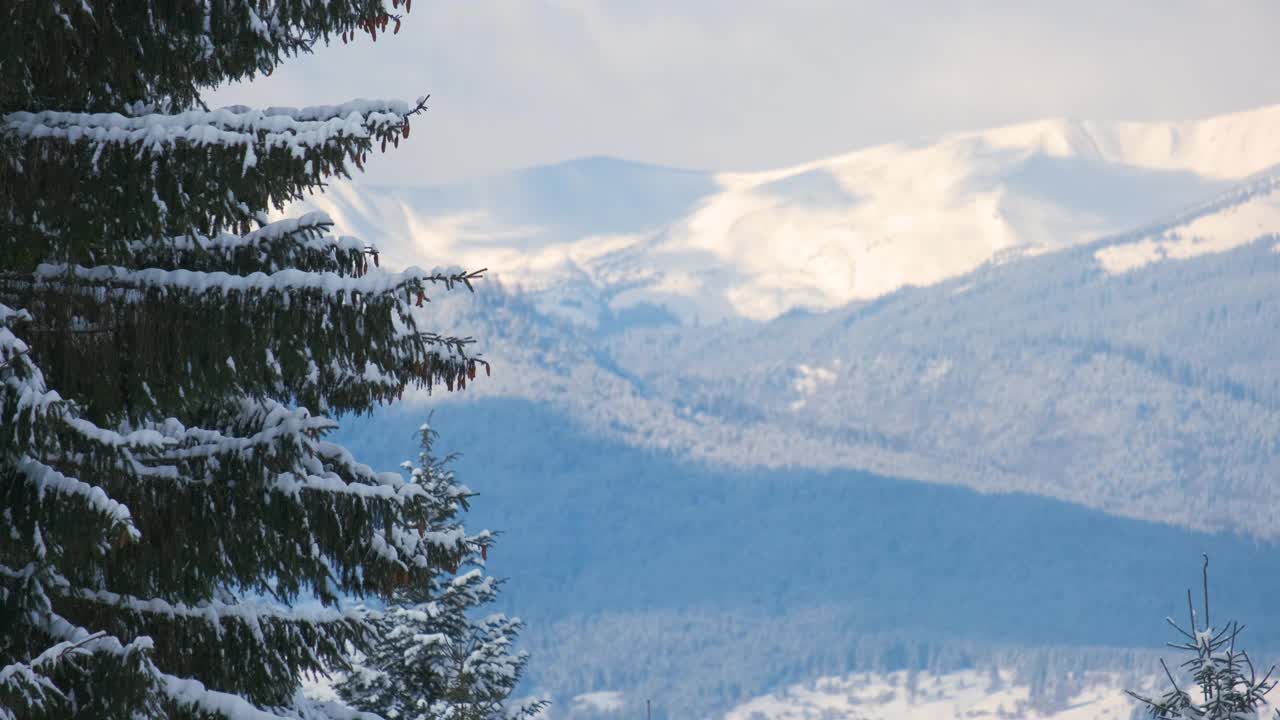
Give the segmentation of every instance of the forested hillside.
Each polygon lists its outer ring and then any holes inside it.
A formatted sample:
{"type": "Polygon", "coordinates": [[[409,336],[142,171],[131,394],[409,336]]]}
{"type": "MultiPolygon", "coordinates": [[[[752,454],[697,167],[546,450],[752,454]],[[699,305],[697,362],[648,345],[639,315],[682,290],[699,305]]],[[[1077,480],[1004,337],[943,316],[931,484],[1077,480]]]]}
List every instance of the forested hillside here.
{"type": "MultiPolygon", "coordinates": [[[[1280,615],[1268,598],[1280,590],[1280,560],[1275,545],[1130,520],[1027,494],[983,495],[967,489],[911,482],[853,471],[724,467],[601,438],[591,427],[530,401],[489,399],[436,405],[433,422],[461,455],[458,468],[482,491],[472,507],[476,519],[505,532],[487,567],[509,580],[503,602],[529,623],[525,639],[534,656],[526,689],[547,691],[562,713],[578,693],[624,689],[630,698],[659,697],[710,713],[792,681],[859,670],[956,669],[996,662],[1030,671],[1031,648],[1059,646],[1062,668],[1133,669],[1126,647],[1154,647],[1164,637],[1161,618],[1185,612],[1185,600],[1166,578],[1194,577],[1201,551],[1212,554],[1222,613],[1250,620],[1253,647],[1280,650],[1280,615]]],[[[429,411],[409,409],[345,425],[340,439],[390,467],[411,448],[410,430],[429,411]]]]}
{"type": "Polygon", "coordinates": [[[1270,508],[1280,506],[1280,486],[1273,481],[1280,458],[1280,368],[1273,360],[1273,348],[1280,347],[1280,255],[1277,237],[1268,235],[1233,250],[1146,264],[1120,274],[1104,270],[1096,258],[1110,243],[997,264],[937,286],[905,289],[880,299],[827,313],[793,312],[768,323],[731,323],[712,326],[621,326],[602,332],[545,316],[518,292],[481,291],[473,308],[437,303],[437,315],[489,338],[496,374],[474,392],[546,404],[607,439],[726,467],[865,470],[893,477],[966,486],[984,492],[1018,492],[1057,498],[1118,515],[1210,531],[1232,530],[1267,539],[1278,534],[1270,508]]]}

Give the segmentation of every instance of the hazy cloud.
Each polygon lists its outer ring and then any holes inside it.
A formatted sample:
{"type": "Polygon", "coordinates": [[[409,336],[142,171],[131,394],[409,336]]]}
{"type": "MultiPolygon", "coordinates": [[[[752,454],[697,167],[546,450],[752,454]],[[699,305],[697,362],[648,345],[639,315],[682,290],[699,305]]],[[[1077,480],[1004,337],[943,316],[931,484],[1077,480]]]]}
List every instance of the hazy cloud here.
{"type": "Polygon", "coordinates": [[[1197,117],[1280,102],[1280,49],[1273,36],[1280,23],[1280,4],[1269,0],[1190,0],[896,2],[723,0],[624,2],[596,0],[500,0],[461,4],[420,0],[399,35],[326,48],[248,86],[223,88],[210,98],[218,103],[303,105],[374,96],[411,98],[430,91],[433,106],[406,146],[371,165],[372,182],[435,182],[596,153],[672,165],[720,169],[755,169],[797,162],[873,144],[1058,115],[1105,120],[1197,117]]]}

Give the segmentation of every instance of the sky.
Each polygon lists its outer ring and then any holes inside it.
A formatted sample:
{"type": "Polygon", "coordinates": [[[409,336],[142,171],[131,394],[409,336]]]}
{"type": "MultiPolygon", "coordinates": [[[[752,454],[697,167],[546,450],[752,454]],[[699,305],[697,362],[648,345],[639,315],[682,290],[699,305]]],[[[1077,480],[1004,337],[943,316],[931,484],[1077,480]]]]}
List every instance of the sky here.
{"type": "Polygon", "coordinates": [[[433,184],[592,155],[607,155],[671,166],[727,171],[780,167],[885,142],[911,140],[1055,116],[1100,120],[1189,119],[1280,103],[1279,3],[1274,0],[934,0],[628,0],[489,0],[482,2],[416,1],[399,34],[324,47],[250,83],[219,88],[205,98],[212,104],[314,105],[365,97],[412,99],[430,93],[430,110],[416,122],[410,142],[370,163],[366,181],[381,184],[433,184]]]}

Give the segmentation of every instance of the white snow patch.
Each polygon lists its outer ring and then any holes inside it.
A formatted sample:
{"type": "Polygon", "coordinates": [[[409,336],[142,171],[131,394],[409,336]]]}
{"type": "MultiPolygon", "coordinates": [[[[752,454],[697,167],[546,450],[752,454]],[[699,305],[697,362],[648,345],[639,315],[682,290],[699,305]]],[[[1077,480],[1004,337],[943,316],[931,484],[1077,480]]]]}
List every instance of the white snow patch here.
{"type": "Polygon", "coordinates": [[[1101,248],[1095,254],[1095,259],[1106,272],[1113,275],[1125,273],[1165,259],[1185,259],[1201,255],[1227,251],[1256,240],[1261,237],[1280,230],[1280,191],[1254,198],[1224,211],[1207,215],[1167,230],[1157,236],[1144,238],[1133,242],[1101,248]]]}
{"type": "Polygon", "coordinates": [[[928,385],[935,384],[947,375],[953,366],[952,360],[948,358],[934,358],[928,363],[921,379],[922,383],[928,385]]]}
{"type": "Polygon", "coordinates": [[[1161,243],[1149,238],[1135,242],[1103,248],[1097,251],[1094,256],[1097,261],[1108,274],[1116,275],[1125,273],[1163,259],[1164,255],[1161,243]]]}
{"type": "Polygon", "coordinates": [[[796,369],[797,375],[792,381],[792,387],[801,397],[790,404],[790,408],[794,411],[802,409],[806,402],[806,398],[812,396],[819,390],[820,386],[832,383],[837,377],[836,371],[840,363],[837,361],[832,368],[815,367],[804,364],[799,364],[796,369]]]}
{"type": "Polygon", "coordinates": [[[301,692],[307,697],[313,700],[325,702],[332,702],[340,700],[334,685],[334,680],[329,676],[303,676],[301,692]]]}

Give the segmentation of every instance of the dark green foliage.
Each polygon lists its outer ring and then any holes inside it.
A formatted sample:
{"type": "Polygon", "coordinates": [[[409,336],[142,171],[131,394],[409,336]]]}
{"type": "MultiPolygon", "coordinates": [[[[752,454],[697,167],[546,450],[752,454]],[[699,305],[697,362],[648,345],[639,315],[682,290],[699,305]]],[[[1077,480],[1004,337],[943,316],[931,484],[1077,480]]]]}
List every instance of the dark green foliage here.
{"type": "Polygon", "coordinates": [[[0,164],[0,218],[0,228],[24,243],[0,256],[6,268],[26,270],[31,262],[52,260],[82,264],[128,264],[133,258],[127,242],[153,235],[168,237],[190,234],[245,233],[254,229],[264,210],[280,209],[332,175],[347,176],[348,165],[359,164],[371,149],[398,142],[407,131],[407,118],[423,109],[421,103],[406,111],[389,102],[363,109],[367,116],[351,128],[343,121],[351,107],[305,109],[286,115],[262,115],[259,111],[167,114],[161,123],[155,115],[60,113],[12,113],[5,119],[14,137],[4,144],[6,162],[0,164]],[[76,133],[89,141],[67,142],[76,133]],[[66,173],[69,167],[85,168],[86,172],[66,173]],[[187,171],[191,167],[202,167],[200,174],[187,171]],[[120,213],[122,205],[133,212],[120,213]]]}
{"type": "Polygon", "coordinates": [[[146,101],[163,98],[183,109],[198,104],[201,89],[269,73],[283,60],[345,33],[367,30],[375,21],[381,27],[386,11],[383,0],[283,0],[276,2],[248,0],[92,2],[77,0],[13,0],[0,11],[0,112],[37,107],[75,108],[90,111],[120,111],[120,101],[146,101]]]}
{"type": "Polygon", "coordinates": [[[0,6],[0,602],[0,718],[233,717],[319,717],[330,711],[297,695],[302,675],[345,667],[347,649],[369,639],[373,615],[337,607],[340,596],[389,595],[459,561],[458,553],[431,547],[413,531],[435,502],[426,488],[397,474],[376,473],[323,436],[336,425],[322,413],[364,412],[399,397],[406,387],[464,386],[482,362],[466,353],[467,339],[441,336],[420,327],[426,290],[470,285],[478,273],[385,272],[372,247],[327,235],[331,223],[320,214],[269,223],[267,214],[361,165],[368,152],[397,144],[424,103],[365,102],[297,110],[204,109],[200,90],[272,70],[279,61],[334,37],[378,34],[399,23],[397,1],[246,0],[102,2],[20,0],[0,6]],[[286,605],[302,597],[317,597],[327,609],[295,612],[286,605]]]}

